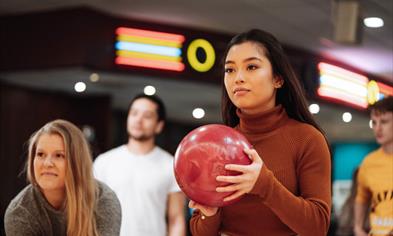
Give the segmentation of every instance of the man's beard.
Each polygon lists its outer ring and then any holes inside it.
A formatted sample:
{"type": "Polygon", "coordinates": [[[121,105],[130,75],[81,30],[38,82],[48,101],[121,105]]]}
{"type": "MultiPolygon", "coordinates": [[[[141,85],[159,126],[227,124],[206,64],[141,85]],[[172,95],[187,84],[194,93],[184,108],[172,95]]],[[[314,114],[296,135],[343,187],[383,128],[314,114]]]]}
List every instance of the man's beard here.
{"type": "Polygon", "coordinates": [[[144,134],[137,136],[132,135],[129,131],[128,134],[129,139],[132,139],[140,142],[144,142],[149,140],[153,138],[154,138],[154,134],[150,135],[144,134]]]}

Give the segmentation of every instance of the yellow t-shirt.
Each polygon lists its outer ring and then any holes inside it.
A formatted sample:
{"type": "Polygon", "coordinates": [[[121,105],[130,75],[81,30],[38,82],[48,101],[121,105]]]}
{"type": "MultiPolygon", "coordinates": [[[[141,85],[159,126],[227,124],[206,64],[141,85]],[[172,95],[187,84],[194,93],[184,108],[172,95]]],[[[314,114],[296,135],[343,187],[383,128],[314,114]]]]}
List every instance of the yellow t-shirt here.
{"type": "Polygon", "coordinates": [[[371,202],[370,223],[371,230],[370,235],[377,236],[393,235],[393,154],[386,154],[381,147],[375,151],[369,154],[363,161],[360,167],[358,175],[358,182],[356,202],[361,203],[366,203],[371,202]]]}

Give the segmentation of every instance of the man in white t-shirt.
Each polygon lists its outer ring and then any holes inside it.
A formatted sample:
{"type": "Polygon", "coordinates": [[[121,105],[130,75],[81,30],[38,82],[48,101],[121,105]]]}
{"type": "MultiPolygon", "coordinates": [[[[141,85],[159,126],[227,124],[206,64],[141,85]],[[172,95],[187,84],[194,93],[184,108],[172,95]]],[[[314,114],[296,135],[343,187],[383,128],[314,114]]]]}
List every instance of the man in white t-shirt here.
{"type": "Polygon", "coordinates": [[[128,143],[108,151],[98,156],[94,163],[94,173],[96,178],[102,181],[113,189],[120,201],[122,213],[121,231],[120,235],[125,236],[184,236],[186,230],[184,209],[185,197],[176,183],[173,170],[173,157],[155,144],[155,136],[162,131],[165,120],[165,108],[163,102],[158,97],[141,94],[136,96],[130,103],[127,121],[128,143]]]}

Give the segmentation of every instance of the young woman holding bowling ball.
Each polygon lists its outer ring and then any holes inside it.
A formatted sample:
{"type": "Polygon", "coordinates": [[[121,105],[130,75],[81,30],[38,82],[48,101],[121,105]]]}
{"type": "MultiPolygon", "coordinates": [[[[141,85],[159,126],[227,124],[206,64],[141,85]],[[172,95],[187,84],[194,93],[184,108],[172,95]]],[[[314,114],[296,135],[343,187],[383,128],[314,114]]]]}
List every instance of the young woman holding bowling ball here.
{"type": "Polygon", "coordinates": [[[236,36],[230,41],[225,54],[225,70],[222,99],[222,113],[225,124],[238,130],[247,138],[254,148],[244,150],[253,162],[249,165],[226,165],[226,169],[241,172],[236,176],[217,176],[217,181],[230,184],[225,187],[217,187],[216,192],[235,192],[224,200],[228,201],[243,196],[241,200],[233,204],[219,208],[206,206],[190,201],[189,207],[197,209],[191,218],[190,227],[193,235],[213,236],[220,235],[278,235],[325,236],[329,227],[331,202],[331,172],[330,153],[327,142],[321,130],[308,110],[304,92],[278,40],[269,33],[261,30],[254,29],[236,36]]]}

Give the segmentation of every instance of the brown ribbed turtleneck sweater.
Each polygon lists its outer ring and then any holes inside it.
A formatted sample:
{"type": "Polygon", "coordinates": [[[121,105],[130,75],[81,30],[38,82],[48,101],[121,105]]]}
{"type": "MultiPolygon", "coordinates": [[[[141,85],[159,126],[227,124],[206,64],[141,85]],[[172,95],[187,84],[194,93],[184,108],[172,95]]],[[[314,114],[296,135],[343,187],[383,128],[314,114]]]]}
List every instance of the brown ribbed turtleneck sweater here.
{"type": "Polygon", "coordinates": [[[331,200],[331,168],[330,153],[324,136],[312,126],[289,118],[281,105],[257,115],[248,115],[237,112],[241,123],[235,128],[245,135],[261,157],[264,163],[257,181],[251,192],[247,194],[238,202],[226,207],[220,208],[216,215],[202,219],[199,212],[195,211],[190,223],[192,234],[196,236],[230,235],[259,236],[263,235],[270,236],[292,235],[311,236],[325,236],[329,227],[331,200]]]}

